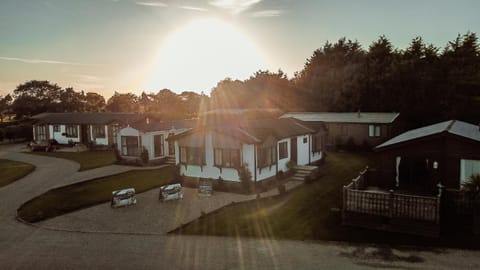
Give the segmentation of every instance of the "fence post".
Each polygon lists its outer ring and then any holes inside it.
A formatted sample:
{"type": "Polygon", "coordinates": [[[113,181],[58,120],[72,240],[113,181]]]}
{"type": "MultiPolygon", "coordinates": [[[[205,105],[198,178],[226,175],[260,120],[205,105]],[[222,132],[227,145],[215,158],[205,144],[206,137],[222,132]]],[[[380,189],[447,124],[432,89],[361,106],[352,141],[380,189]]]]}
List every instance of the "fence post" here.
{"type": "Polygon", "coordinates": [[[436,216],[435,218],[436,224],[439,224],[440,220],[440,215],[442,195],[441,188],[437,198],[436,212],[436,216]]]}
{"type": "Polygon", "coordinates": [[[346,205],[347,199],[347,188],[344,184],[343,189],[343,210],[345,211],[347,207],[347,203],[346,205]]]}
{"type": "Polygon", "coordinates": [[[389,192],[389,216],[391,219],[394,215],[394,190],[390,189],[389,192]]]}

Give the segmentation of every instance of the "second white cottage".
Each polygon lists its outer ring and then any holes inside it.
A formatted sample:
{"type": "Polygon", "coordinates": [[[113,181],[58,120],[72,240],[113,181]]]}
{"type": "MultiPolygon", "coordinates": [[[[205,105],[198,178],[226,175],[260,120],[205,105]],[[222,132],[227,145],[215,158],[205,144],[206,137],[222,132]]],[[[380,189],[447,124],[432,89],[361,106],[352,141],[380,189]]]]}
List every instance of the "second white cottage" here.
{"type": "Polygon", "coordinates": [[[175,141],[175,162],[179,166],[180,174],[185,177],[197,179],[220,179],[231,182],[240,182],[239,169],[244,166],[248,168],[252,176],[252,181],[256,183],[273,178],[280,172],[286,173],[290,168],[287,164],[305,165],[317,162],[323,158],[323,152],[325,133],[324,125],[310,126],[304,122],[291,118],[282,119],[271,119],[240,121],[242,120],[218,121],[204,124],[186,132],[171,137],[170,140],[175,141]]]}

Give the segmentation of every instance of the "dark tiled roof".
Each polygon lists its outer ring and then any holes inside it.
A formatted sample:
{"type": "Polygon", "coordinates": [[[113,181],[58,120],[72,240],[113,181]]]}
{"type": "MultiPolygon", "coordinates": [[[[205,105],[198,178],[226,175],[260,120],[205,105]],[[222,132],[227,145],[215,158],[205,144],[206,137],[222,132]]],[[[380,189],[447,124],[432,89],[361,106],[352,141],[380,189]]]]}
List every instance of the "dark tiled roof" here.
{"type": "Polygon", "coordinates": [[[86,112],[84,113],[77,112],[73,113],[43,113],[30,117],[35,120],[40,124],[107,124],[116,121],[122,122],[127,124],[130,123],[135,123],[147,117],[141,114],[133,113],[119,113],[97,112],[86,112]]]}
{"type": "Polygon", "coordinates": [[[146,132],[160,131],[174,129],[183,129],[192,128],[196,126],[198,121],[199,120],[193,119],[189,120],[180,120],[176,121],[160,122],[150,122],[148,125],[147,123],[143,121],[138,123],[132,124],[131,127],[141,131],[146,132]]]}
{"type": "Polygon", "coordinates": [[[259,143],[271,136],[279,139],[306,134],[315,133],[315,130],[307,127],[297,120],[292,118],[286,118],[282,119],[270,119],[252,120],[236,122],[219,122],[214,125],[211,124],[193,129],[191,131],[180,134],[174,137],[182,137],[190,134],[207,130],[212,130],[232,137],[248,143],[259,143]]]}
{"type": "Polygon", "coordinates": [[[408,131],[401,134],[387,141],[376,147],[376,149],[380,149],[386,147],[406,142],[425,137],[439,134],[444,133],[452,134],[479,142],[480,142],[480,131],[478,126],[457,120],[451,120],[443,122],[408,131]]]}

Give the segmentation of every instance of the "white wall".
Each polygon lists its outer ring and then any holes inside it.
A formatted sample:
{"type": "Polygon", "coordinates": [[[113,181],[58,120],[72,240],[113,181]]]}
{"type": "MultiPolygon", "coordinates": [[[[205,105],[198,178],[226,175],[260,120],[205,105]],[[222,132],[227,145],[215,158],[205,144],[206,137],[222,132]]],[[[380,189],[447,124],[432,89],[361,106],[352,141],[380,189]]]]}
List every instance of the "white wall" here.
{"type": "Polygon", "coordinates": [[[66,132],[66,125],[59,125],[60,129],[60,131],[58,132],[54,132],[53,125],[48,125],[49,132],[50,136],[51,139],[55,139],[58,143],[63,144],[68,144],[70,140],[71,141],[76,142],[80,142],[80,127],[79,125],[75,125],[77,129],[77,137],[67,137],[63,135],[62,134],[66,132]]]}
{"type": "Polygon", "coordinates": [[[309,144],[310,146],[310,135],[300,135],[302,136],[297,136],[297,164],[300,165],[306,165],[310,163],[309,161],[310,149],[309,144]],[[306,138],[306,142],[305,143],[303,142],[304,138],[306,138]]]}
{"type": "Polygon", "coordinates": [[[90,141],[95,141],[95,144],[100,145],[109,145],[108,139],[109,133],[108,135],[108,130],[107,125],[103,125],[105,136],[105,138],[95,138],[94,136],[93,129],[93,125],[88,125],[90,132],[90,141]]]}

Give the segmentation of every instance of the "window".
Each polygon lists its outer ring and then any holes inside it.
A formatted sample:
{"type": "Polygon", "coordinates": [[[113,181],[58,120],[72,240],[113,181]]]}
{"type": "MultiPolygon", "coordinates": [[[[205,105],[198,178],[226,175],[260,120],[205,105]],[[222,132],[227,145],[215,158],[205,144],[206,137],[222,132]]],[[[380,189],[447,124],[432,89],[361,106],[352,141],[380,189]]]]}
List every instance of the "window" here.
{"type": "Polygon", "coordinates": [[[272,146],[273,147],[268,147],[260,148],[258,152],[258,164],[260,168],[266,167],[271,165],[276,164],[276,147],[272,146]]]}
{"type": "Polygon", "coordinates": [[[238,149],[225,149],[215,148],[214,151],[214,164],[215,166],[231,168],[238,168],[240,165],[240,153],[238,149]]]}
{"type": "Polygon", "coordinates": [[[66,127],[65,131],[66,137],[75,138],[79,137],[78,136],[77,126],[75,125],[66,125],[66,127]]]}
{"type": "Polygon", "coordinates": [[[377,125],[369,125],[369,136],[372,137],[380,137],[381,135],[381,126],[377,125]]]}
{"type": "Polygon", "coordinates": [[[54,125],[53,127],[53,131],[56,132],[60,132],[60,125],[54,125]]]}
{"type": "Polygon", "coordinates": [[[113,139],[113,143],[117,144],[118,143],[117,140],[117,135],[120,129],[120,126],[118,124],[114,124],[110,127],[112,127],[112,133],[113,139]]]}
{"type": "Polygon", "coordinates": [[[283,159],[288,157],[288,146],[287,142],[282,142],[280,143],[279,144],[279,160],[283,159]]]}
{"type": "Polygon", "coordinates": [[[42,125],[41,126],[37,126],[37,138],[36,136],[37,141],[45,141],[46,139],[46,126],[42,125]]]}
{"type": "Polygon", "coordinates": [[[187,151],[186,147],[180,147],[180,163],[185,164],[187,163],[187,151]]]}
{"type": "Polygon", "coordinates": [[[317,135],[313,135],[312,140],[312,152],[315,153],[320,152],[322,151],[323,141],[323,136],[316,134],[317,135]]]}
{"type": "Polygon", "coordinates": [[[165,155],[164,154],[164,142],[163,135],[154,135],[154,156],[156,157],[165,155]]]}
{"type": "Polygon", "coordinates": [[[96,125],[94,126],[93,127],[93,137],[96,138],[105,138],[105,127],[102,125],[96,125]]]}
{"type": "Polygon", "coordinates": [[[214,165],[217,166],[222,166],[223,161],[222,158],[222,151],[223,153],[222,149],[216,148],[214,150],[214,165]]]}
{"type": "Polygon", "coordinates": [[[121,139],[121,143],[122,155],[131,156],[139,156],[138,137],[134,136],[122,136],[121,139]]]}
{"type": "Polygon", "coordinates": [[[202,149],[199,147],[180,147],[180,163],[184,164],[193,165],[202,165],[203,161],[202,154],[202,149]]]}
{"type": "Polygon", "coordinates": [[[461,183],[465,183],[466,182],[470,179],[472,175],[479,174],[480,174],[480,160],[473,160],[461,159],[460,170],[461,168],[460,175],[461,183]]]}

